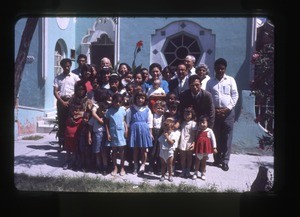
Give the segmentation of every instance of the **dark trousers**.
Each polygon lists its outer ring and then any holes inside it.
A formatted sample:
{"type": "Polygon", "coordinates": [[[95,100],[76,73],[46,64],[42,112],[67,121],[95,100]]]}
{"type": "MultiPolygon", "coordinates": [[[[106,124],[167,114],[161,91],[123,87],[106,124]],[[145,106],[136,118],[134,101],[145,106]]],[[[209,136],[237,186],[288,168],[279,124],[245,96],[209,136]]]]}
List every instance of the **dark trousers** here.
{"type": "Polygon", "coordinates": [[[233,133],[233,129],[235,117],[235,113],[234,108],[224,117],[215,117],[215,120],[213,129],[216,139],[218,153],[213,155],[214,157],[214,161],[218,163],[223,163],[228,164],[230,158],[232,141],[233,133]]]}
{"type": "MultiPolygon", "coordinates": [[[[58,100],[57,103],[57,110],[58,128],[58,137],[60,146],[63,147],[64,145],[64,139],[66,127],[66,121],[68,116],[69,110],[69,108],[67,107],[63,107],[63,106],[58,100]]],[[[70,99],[68,98],[61,98],[65,101],[67,101],[70,99]]]]}

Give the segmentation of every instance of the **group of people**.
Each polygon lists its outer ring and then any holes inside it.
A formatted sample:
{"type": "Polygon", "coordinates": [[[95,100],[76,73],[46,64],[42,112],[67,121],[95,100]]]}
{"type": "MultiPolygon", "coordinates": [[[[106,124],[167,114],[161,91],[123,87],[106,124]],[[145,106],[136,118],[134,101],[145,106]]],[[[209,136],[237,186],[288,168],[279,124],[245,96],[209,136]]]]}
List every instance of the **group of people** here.
{"type": "Polygon", "coordinates": [[[67,169],[78,169],[82,170],[93,169],[98,173],[115,175],[119,174],[122,176],[129,172],[140,175],[145,172],[160,174],[162,182],[167,179],[172,182],[176,166],[181,169],[180,177],[206,180],[206,163],[209,154],[213,154],[214,160],[214,165],[225,171],[229,170],[229,163],[235,112],[235,106],[239,97],[236,83],[234,78],[225,74],[228,62],[222,58],[217,59],[214,64],[215,75],[209,78],[207,65],[203,64],[195,67],[195,56],[189,55],[174,68],[168,66],[164,68],[158,63],[153,63],[147,68],[143,68],[133,71],[127,63],[121,63],[115,72],[109,59],[105,57],[101,60],[101,66],[87,64],[87,56],[81,53],[77,59],[78,67],[71,72],[72,61],[67,58],[60,61],[63,72],[54,78],[54,95],[57,99],[58,137],[61,149],[66,151],[66,161],[62,168],[67,169]],[[127,160],[130,169],[124,168],[127,160]]]}

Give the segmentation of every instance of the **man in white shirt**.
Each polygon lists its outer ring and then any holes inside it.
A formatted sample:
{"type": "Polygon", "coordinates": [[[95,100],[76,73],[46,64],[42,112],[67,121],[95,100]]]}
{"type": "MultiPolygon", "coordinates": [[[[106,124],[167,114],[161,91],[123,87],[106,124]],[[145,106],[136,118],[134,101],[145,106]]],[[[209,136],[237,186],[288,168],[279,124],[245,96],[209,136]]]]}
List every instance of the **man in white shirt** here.
{"type": "Polygon", "coordinates": [[[70,71],[72,64],[72,63],[71,59],[66,58],[61,60],[60,65],[63,69],[63,73],[60,74],[55,77],[53,87],[53,93],[55,97],[57,100],[57,110],[58,128],[59,126],[58,134],[59,144],[62,149],[64,146],[64,137],[66,125],[66,119],[68,115],[69,107],[69,100],[74,93],[74,91],[75,83],[80,80],[79,76],[71,72],[70,71]]]}
{"type": "Polygon", "coordinates": [[[214,166],[221,166],[222,170],[227,171],[229,170],[228,163],[230,158],[233,132],[233,128],[235,119],[235,108],[237,101],[239,97],[237,86],[234,78],[225,74],[227,66],[227,62],[224,58],[220,58],[215,61],[214,65],[215,73],[215,77],[213,77],[207,82],[206,86],[206,90],[210,92],[212,96],[215,109],[215,121],[213,129],[216,137],[218,153],[214,155],[214,166]]]}

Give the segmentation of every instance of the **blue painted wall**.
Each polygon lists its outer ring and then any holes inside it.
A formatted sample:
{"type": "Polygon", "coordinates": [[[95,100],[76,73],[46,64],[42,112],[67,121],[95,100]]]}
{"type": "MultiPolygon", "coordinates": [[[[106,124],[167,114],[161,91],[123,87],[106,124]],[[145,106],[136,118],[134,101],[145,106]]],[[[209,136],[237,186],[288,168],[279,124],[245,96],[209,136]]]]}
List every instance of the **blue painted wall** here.
{"type": "MultiPolygon", "coordinates": [[[[67,28],[63,30],[59,28],[55,17],[47,19],[46,25],[47,37],[46,46],[46,50],[42,51],[41,41],[42,35],[42,24],[41,19],[34,34],[28,56],[34,56],[35,60],[30,64],[26,63],[20,89],[20,105],[42,109],[46,112],[56,110],[55,105],[55,100],[53,94],[54,66],[54,57],[55,45],[58,40],[64,41],[66,48],[66,57],[70,58],[70,49],[75,49],[75,59],[72,65],[72,69],[77,67],[76,59],[80,52],[80,46],[82,38],[88,34],[88,30],[92,29],[97,19],[96,17],[84,17],[70,18],[69,24],[67,28]],[[41,78],[42,72],[41,61],[42,52],[46,52],[46,66],[45,73],[47,76],[45,81],[41,78]]],[[[236,78],[238,86],[240,91],[249,89],[250,61],[252,22],[252,18],[237,17],[229,18],[218,18],[190,17],[184,19],[192,21],[197,23],[204,28],[211,29],[216,38],[215,58],[224,57],[228,62],[227,73],[236,78]]],[[[126,62],[131,66],[133,59],[133,55],[136,44],[139,40],[143,40],[144,46],[137,56],[136,61],[136,65],[142,64],[145,68],[150,66],[150,46],[151,34],[155,34],[155,30],[160,29],[173,22],[184,18],[169,18],[160,17],[156,18],[150,17],[139,18],[127,17],[120,17],[120,41],[119,45],[120,53],[120,62],[126,62]]],[[[15,32],[15,56],[17,53],[21,36],[25,25],[26,19],[21,19],[16,23],[15,32]]],[[[18,118],[20,122],[26,122],[26,118],[35,119],[39,119],[34,112],[24,113],[20,110],[18,114],[18,118]]]]}

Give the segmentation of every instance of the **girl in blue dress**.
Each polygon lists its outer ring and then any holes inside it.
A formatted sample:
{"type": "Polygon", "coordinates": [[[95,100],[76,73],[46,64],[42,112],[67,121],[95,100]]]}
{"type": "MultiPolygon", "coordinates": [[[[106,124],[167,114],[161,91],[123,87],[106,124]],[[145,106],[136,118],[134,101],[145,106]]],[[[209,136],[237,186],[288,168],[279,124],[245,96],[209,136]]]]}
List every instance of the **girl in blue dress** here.
{"type": "Polygon", "coordinates": [[[139,173],[141,176],[145,170],[145,165],[147,158],[147,148],[151,147],[153,146],[152,142],[153,138],[152,134],[153,122],[153,115],[151,111],[147,105],[147,99],[146,95],[143,91],[139,91],[135,93],[133,101],[133,105],[128,108],[126,118],[127,125],[129,129],[129,147],[133,148],[133,153],[134,169],[133,174],[139,173]],[[140,155],[141,164],[138,172],[139,160],[139,153],[140,155]]]}
{"type": "Polygon", "coordinates": [[[123,95],[117,93],[112,96],[112,105],[108,110],[106,114],[107,121],[106,124],[106,128],[108,144],[112,149],[112,154],[113,170],[110,174],[114,176],[118,173],[117,160],[117,155],[119,155],[120,159],[120,174],[121,176],[125,175],[124,162],[124,149],[126,145],[127,130],[127,126],[125,120],[126,113],[125,109],[122,105],[123,99],[123,95]]]}

